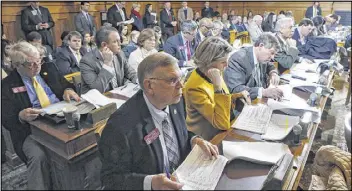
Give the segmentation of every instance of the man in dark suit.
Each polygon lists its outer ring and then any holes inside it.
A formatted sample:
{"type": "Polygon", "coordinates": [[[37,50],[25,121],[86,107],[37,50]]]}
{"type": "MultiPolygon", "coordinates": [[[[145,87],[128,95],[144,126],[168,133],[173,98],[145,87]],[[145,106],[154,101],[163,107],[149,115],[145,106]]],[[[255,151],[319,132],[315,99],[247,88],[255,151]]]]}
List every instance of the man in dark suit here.
{"type": "MultiPolygon", "coordinates": [[[[245,47],[239,50],[232,55],[229,60],[229,64],[224,73],[224,79],[231,93],[237,93],[241,92],[245,90],[249,92],[252,100],[263,97],[277,99],[281,99],[283,93],[280,89],[269,86],[271,85],[275,86],[279,84],[280,78],[277,71],[272,63],[268,62],[273,58],[277,51],[280,47],[276,37],[269,33],[263,33],[254,44],[254,47],[245,47]]],[[[241,111],[243,104],[239,102],[236,106],[237,111],[241,111]]]]}
{"type": "Polygon", "coordinates": [[[193,40],[196,35],[197,31],[197,24],[194,22],[196,21],[188,20],[181,23],[181,32],[173,36],[168,39],[167,40],[164,45],[164,51],[175,57],[178,61],[179,67],[190,66],[192,65],[192,59],[191,61],[192,56],[194,53],[194,45],[192,44],[193,40]]]}
{"type": "MultiPolygon", "coordinates": [[[[30,32],[26,37],[27,41],[32,44],[35,43],[37,43],[41,45],[42,43],[42,37],[38,32],[34,31],[30,32]]],[[[53,61],[54,58],[52,48],[50,46],[46,45],[44,45],[45,51],[45,57],[46,57],[51,61],[53,61]]]]}
{"type": "Polygon", "coordinates": [[[164,172],[173,172],[182,162],[196,144],[209,156],[218,156],[218,151],[217,147],[188,131],[186,126],[184,105],[181,99],[182,93],[181,72],[177,65],[177,60],[168,54],[159,52],[151,55],[144,59],[140,64],[138,68],[138,77],[139,83],[142,89],[132,97],[110,117],[98,143],[99,150],[102,163],[101,177],[102,183],[106,189],[137,190],[180,190],[183,185],[175,181],[174,177],[168,178],[164,172]]]}
{"type": "Polygon", "coordinates": [[[86,54],[86,50],[82,47],[82,37],[80,33],[76,31],[72,31],[67,35],[68,45],[61,48],[60,49],[57,53],[55,57],[56,57],[56,61],[55,63],[57,66],[61,75],[65,75],[76,72],[80,71],[79,67],[79,63],[82,57],[86,54]]]}
{"type": "Polygon", "coordinates": [[[115,4],[108,9],[107,16],[108,23],[111,23],[113,27],[115,27],[117,30],[124,25],[123,23],[128,20],[128,19],[125,8],[125,2],[119,1],[118,0],[115,4]]]}
{"type": "Polygon", "coordinates": [[[304,45],[307,39],[307,36],[312,32],[314,28],[314,24],[313,23],[310,19],[305,18],[303,19],[302,19],[298,26],[295,30],[293,35],[292,38],[293,39],[296,41],[296,45],[299,50],[301,46],[304,45]]]}
{"type": "Polygon", "coordinates": [[[202,18],[199,22],[199,26],[198,31],[194,39],[194,47],[192,48],[196,49],[198,46],[206,37],[211,36],[212,36],[212,31],[214,27],[214,25],[211,19],[209,18],[202,18]]]}
{"type": "Polygon", "coordinates": [[[206,1],[204,4],[204,6],[206,7],[202,8],[201,13],[202,18],[212,18],[214,14],[214,12],[212,8],[210,7],[209,6],[209,1],[206,1]]]}
{"type": "Polygon", "coordinates": [[[311,19],[316,16],[320,15],[320,16],[322,15],[322,11],[320,7],[320,3],[318,2],[313,2],[313,5],[307,8],[305,15],[305,18],[311,19]]]}
{"type": "Polygon", "coordinates": [[[88,3],[90,2],[81,2],[81,12],[76,15],[75,18],[75,23],[76,31],[78,31],[83,36],[85,31],[89,32],[92,36],[95,36],[96,32],[96,26],[94,21],[94,17],[88,13],[90,4],[88,3]]]}
{"type": "Polygon", "coordinates": [[[21,11],[21,27],[25,34],[26,35],[31,32],[33,31],[37,31],[42,37],[42,41],[43,45],[49,45],[53,50],[53,38],[51,33],[51,29],[55,24],[48,9],[39,5],[39,2],[30,2],[30,6],[21,11]]]}
{"type": "Polygon", "coordinates": [[[63,97],[66,101],[73,97],[76,101],[80,101],[78,95],[72,90],[73,86],[68,83],[62,76],[58,75],[54,64],[42,64],[41,56],[45,52],[27,42],[19,42],[12,47],[10,52],[12,63],[16,69],[10,73],[8,77],[3,80],[1,89],[2,95],[1,104],[2,108],[7,108],[2,110],[2,125],[10,131],[11,136],[16,153],[27,165],[27,180],[28,189],[33,190],[46,190],[51,189],[50,168],[49,162],[42,146],[30,137],[31,131],[28,122],[35,120],[42,111],[39,109],[54,103],[59,102],[63,97]]]}
{"type": "Polygon", "coordinates": [[[169,2],[165,2],[164,4],[164,8],[160,13],[160,22],[163,38],[165,42],[169,37],[170,37],[174,35],[174,28],[177,24],[177,22],[174,16],[173,10],[171,8],[171,3],[169,2]]]}
{"type": "Polygon", "coordinates": [[[128,64],[123,52],[120,46],[120,37],[116,29],[112,27],[103,27],[97,32],[96,39],[97,48],[86,54],[81,60],[79,65],[81,73],[82,83],[82,94],[86,93],[91,89],[96,89],[102,93],[124,85],[129,82],[137,83],[137,78],[136,71],[128,64]]]}

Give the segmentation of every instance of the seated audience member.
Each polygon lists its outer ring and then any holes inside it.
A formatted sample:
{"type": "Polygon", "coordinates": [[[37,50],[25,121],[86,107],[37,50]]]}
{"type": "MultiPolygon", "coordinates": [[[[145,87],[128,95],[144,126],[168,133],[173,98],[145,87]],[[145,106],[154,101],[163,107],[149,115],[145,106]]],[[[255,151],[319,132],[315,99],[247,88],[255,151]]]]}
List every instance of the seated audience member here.
{"type": "Polygon", "coordinates": [[[321,36],[327,34],[325,23],[325,21],[323,17],[321,16],[317,16],[312,18],[312,21],[314,25],[314,30],[313,28],[312,34],[315,36],[321,36]]]}
{"type": "Polygon", "coordinates": [[[206,37],[211,36],[212,36],[211,30],[212,30],[214,26],[212,20],[208,18],[202,18],[199,22],[199,27],[194,40],[195,41],[194,46],[194,48],[195,50],[197,46],[198,48],[199,43],[203,41],[206,37]]]}
{"type": "Polygon", "coordinates": [[[197,30],[197,26],[195,22],[191,20],[192,21],[184,21],[181,25],[181,31],[177,34],[171,37],[165,42],[164,46],[164,50],[167,54],[168,53],[177,59],[178,59],[178,63],[180,67],[189,66],[193,65],[192,64],[191,58],[194,52],[194,50],[192,44],[191,44],[193,40],[196,35],[197,30]]]}
{"type": "Polygon", "coordinates": [[[221,21],[223,24],[226,20],[227,22],[230,17],[230,15],[228,15],[225,11],[222,15],[221,21]]]}
{"type": "Polygon", "coordinates": [[[80,71],[79,67],[79,63],[81,59],[85,54],[86,52],[84,48],[82,48],[82,37],[80,33],[76,31],[72,31],[67,35],[68,45],[58,51],[56,55],[56,62],[55,62],[59,70],[62,75],[65,75],[80,71]]]}
{"type": "Polygon", "coordinates": [[[185,84],[183,92],[185,100],[187,116],[186,121],[188,130],[202,136],[206,140],[210,140],[222,130],[227,130],[231,128],[231,125],[234,121],[234,114],[230,120],[230,116],[232,113],[232,100],[243,94],[248,94],[248,92],[242,92],[241,94],[231,95],[223,79],[222,74],[227,64],[227,58],[232,49],[231,45],[227,42],[219,37],[209,37],[202,42],[196,50],[194,57],[194,61],[197,68],[193,71],[185,84]]]}
{"type": "Polygon", "coordinates": [[[132,29],[130,30],[134,31],[132,30],[142,31],[144,28],[143,20],[142,15],[141,17],[139,10],[140,12],[141,5],[138,3],[134,3],[133,2],[132,7],[130,18],[134,20],[132,24],[132,29]]]}
{"type": "Polygon", "coordinates": [[[119,32],[119,34],[121,38],[120,43],[121,41],[121,47],[123,48],[130,43],[130,38],[128,34],[128,29],[127,25],[125,25],[119,28],[119,31],[120,29],[122,30],[120,31],[119,32]]]}
{"type": "Polygon", "coordinates": [[[214,28],[212,30],[212,36],[217,36],[222,37],[221,34],[223,30],[223,23],[220,21],[218,20],[213,22],[214,28]]]}
{"type": "Polygon", "coordinates": [[[157,52],[156,48],[155,50],[156,42],[155,33],[153,29],[148,29],[150,28],[142,30],[138,38],[137,42],[138,48],[130,54],[130,56],[128,60],[128,64],[137,71],[138,66],[141,62],[144,59],[148,56],[152,54],[157,52]]]}
{"type": "Polygon", "coordinates": [[[11,63],[11,59],[9,55],[10,47],[9,41],[5,39],[1,39],[1,67],[7,74],[11,73],[14,69],[13,65],[11,63]]]}
{"type": "Polygon", "coordinates": [[[273,60],[277,62],[278,62],[278,69],[279,73],[282,73],[286,70],[291,68],[294,62],[299,61],[299,51],[296,46],[296,41],[292,39],[293,30],[292,29],[292,19],[287,17],[277,21],[275,28],[276,32],[277,30],[276,36],[280,45],[280,49],[278,49],[273,60]]]}
{"type": "Polygon", "coordinates": [[[164,42],[162,36],[161,28],[159,26],[155,26],[153,29],[155,33],[156,37],[156,48],[159,52],[163,51],[164,42]]]}
{"type": "MultiPolygon", "coordinates": [[[[28,42],[32,44],[36,43],[38,44],[42,44],[42,37],[38,32],[34,31],[27,34],[26,38],[28,42]]],[[[45,53],[45,57],[47,57],[52,60],[53,60],[53,56],[52,55],[53,51],[51,47],[47,45],[44,45],[45,53]]]]}
{"type": "Polygon", "coordinates": [[[328,31],[335,31],[338,25],[338,20],[339,20],[337,15],[335,14],[331,14],[325,17],[326,23],[327,32],[328,31]]]}
{"type": "Polygon", "coordinates": [[[261,25],[263,20],[263,18],[259,15],[255,15],[253,18],[252,22],[250,23],[249,24],[248,28],[247,28],[251,38],[252,42],[255,42],[263,32],[261,25]]]}
{"type": "Polygon", "coordinates": [[[139,38],[140,32],[138,31],[132,31],[130,36],[131,38],[131,40],[129,44],[123,48],[122,49],[123,53],[124,52],[126,59],[129,59],[130,54],[138,48],[137,43],[137,39],[139,38]]]}
{"type": "MultiPolygon", "coordinates": [[[[285,13],[285,17],[291,18],[293,23],[293,27],[295,24],[295,20],[293,14],[293,12],[292,11],[288,11],[285,13]]],[[[277,20],[279,20],[278,17],[277,20]]]]}
{"type": "Polygon", "coordinates": [[[143,17],[143,20],[144,28],[152,28],[157,25],[156,14],[157,13],[153,13],[152,4],[147,4],[145,7],[145,13],[143,17]]]}
{"type": "MultiPolygon", "coordinates": [[[[233,54],[229,59],[229,66],[225,70],[224,75],[224,79],[231,93],[237,93],[245,90],[249,92],[252,100],[263,97],[268,98],[279,99],[283,96],[283,92],[280,89],[271,87],[271,85],[275,86],[279,84],[280,78],[274,65],[269,62],[275,55],[280,46],[276,37],[269,33],[265,32],[258,38],[253,47],[246,47],[242,48],[233,54]]],[[[236,104],[236,109],[241,112],[241,103],[237,101],[236,104]]]]}
{"type": "Polygon", "coordinates": [[[277,20],[279,20],[286,17],[284,14],[280,14],[277,16],[277,20]]]}
{"type": "Polygon", "coordinates": [[[194,17],[193,21],[194,20],[198,25],[201,18],[202,18],[199,12],[197,11],[196,10],[194,17]]]}
{"type": "Polygon", "coordinates": [[[262,28],[264,32],[270,32],[275,33],[275,30],[276,16],[274,13],[270,12],[267,17],[262,23],[262,28]]]}
{"type": "Polygon", "coordinates": [[[307,37],[312,31],[314,27],[314,25],[312,21],[309,19],[306,18],[302,19],[297,28],[296,28],[292,37],[295,41],[296,39],[296,44],[298,48],[303,45],[304,45],[307,39],[307,37]]]}
{"type": "Polygon", "coordinates": [[[229,27],[230,25],[229,20],[225,20],[223,24],[223,28],[221,34],[222,38],[227,41],[229,41],[230,36],[229,27]]]}
{"type": "Polygon", "coordinates": [[[82,33],[84,34],[83,39],[82,47],[85,51],[86,52],[91,52],[95,47],[96,49],[95,41],[94,43],[94,38],[95,37],[91,36],[90,32],[86,31],[82,33]]]}
{"type": "Polygon", "coordinates": [[[61,45],[55,48],[52,55],[55,56],[60,50],[62,48],[68,45],[67,39],[67,35],[71,32],[69,31],[63,31],[60,37],[61,41],[62,41],[61,45]]]}
{"type": "MultiPolygon", "coordinates": [[[[27,165],[27,185],[29,190],[47,190],[52,189],[49,162],[42,145],[32,139],[30,135],[31,131],[28,122],[35,120],[42,111],[40,109],[52,104],[56,103],[63,99],[68,100],[72,98],[79,102],[79,96],[72,90],[73,86],[69,83],[57,72],[50,72],[56,70],[55,65],[49,64],[46,66],[48,70],[41,66],[43,63],[38,49],[30,43],[22,41],[15,44],[11,47],[10,56],[13,64],[16,69],[10,73],[8,77],[2,80],[1,93],[1,105],[3,109],[1,114],[2,118],[2,125],[10,131],[11,136],[14,148],[17,154],[27,165]]],[[[41,50],[43,55],[44,50],[41,50]]]]}
{"type": "Polygon", "coordinates": [[[241,16],[237,16],[237,21],[238,21],[236,25],[235,23],[236,31],[240,33],[241,32],[247,31],[247,29],[245,25],[244,24],[243,22],[242,24],[242,17],[241,16]]]}
{"type": "Polygon", "coordinates": [[[243,21],[242,22],[245,27],[248,28],[248,19],[245,15],[243,18],[243,21]]]}
{"type": "Polygon", "coordinates": [[[284,10],[282,10],[279,12],[279,16],[280,14],[285,15],[286,14],[284,10]]]}
{"type": "Polygon", "coordinates": [[[238,22],[237,16],[234,15],[230,17],[230,30],[236,30],[237,32],[236,24],[237,26],[238,22]]]}
{"type": "Polygon", "coordinates": [[[165,53],[157,53],[149,56],[141,62],[138,68],[138,80],[142,90],[138,92],[113,114],[111,115],[103,132],[100,140],[98,144],[102,165],[101,176],[102,183],[105,189],[140,190],[177,190],[181,189],[183,185],[175,181],[175,177],[168,178],[164,171],[172,173],[183,161],[187,156],[193,147],[197,145],[210,157],[217,157],[218,153],[217,146],[211,144],[200,137],[187,130],[184,107],[181,99],[182,93],[181,72],[178,67],[177,60],[170,55],[165,53]],[[144,137],[154,132],[158,132],[158,136],[149,140],[144,137]]]}
{"type": "Polygon", "coordinates": [[[118,31],[112,27],[102,27],[97,33],[95,38],[97,46],[97,48],[90,52],[85,55],[81,60],[79,66],[81,71],[82,87],[82,95],[92,89],[96,89],[102,93],[124,85],[130,81],[137,84],[137,77],[136,72],[127,62],[126,58],[121,50],[118,31]]]}

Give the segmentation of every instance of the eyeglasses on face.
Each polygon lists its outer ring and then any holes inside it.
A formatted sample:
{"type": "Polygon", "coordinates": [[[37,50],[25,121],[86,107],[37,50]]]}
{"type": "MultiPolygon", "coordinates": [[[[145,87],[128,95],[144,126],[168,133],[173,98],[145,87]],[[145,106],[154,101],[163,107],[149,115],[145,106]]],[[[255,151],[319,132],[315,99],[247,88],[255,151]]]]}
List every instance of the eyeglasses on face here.
{"type": "Polygon", "coordinates": [[[22,64],[23,66],[30,69],[33,68],[34,65],[41,65],[45,62],[41,59],[36,59],[38,60],[31,61],[27,61],[22,64]]]}
{"type": "Polygon", "coordinates": [[[151,77],[153,78],[149,78],[147,79],[154,80],[159,80],[164,81],[171,85],[171,86],[175,86],[179,83],[183,84],[182,83],[182,80],[181,82],[182,77],[174,78],[165,79],[163,78],[157,78],[151,77]]]}

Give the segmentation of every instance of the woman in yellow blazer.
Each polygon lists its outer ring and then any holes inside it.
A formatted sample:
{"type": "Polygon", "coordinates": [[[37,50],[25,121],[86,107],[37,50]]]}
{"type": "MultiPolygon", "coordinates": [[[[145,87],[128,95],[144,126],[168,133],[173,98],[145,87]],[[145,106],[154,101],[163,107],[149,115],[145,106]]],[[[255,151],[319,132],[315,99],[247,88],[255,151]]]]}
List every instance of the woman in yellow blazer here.
{"type": "Polygon", "coordinates": [[[188,129],[196,134],[201,136],[206,140],[210,140],[222,130],[227,130],[231,128],[231,125],[234,121],[234,117],[232,111],[234,99],[244,96],[250,103],[250,98],[247,98],[248,92],[243,92],[236,94],[230,94],[228,89],[222,77],[222,73],[227,65],[227,58],[232,49],[231,45],[220,37],[211,37],[205,39],[197,48],[193,58],[197,67],[191,74],[184,86],[183,92],[186,105],[186,110],[187,116],[186,121],[188,129]]]}

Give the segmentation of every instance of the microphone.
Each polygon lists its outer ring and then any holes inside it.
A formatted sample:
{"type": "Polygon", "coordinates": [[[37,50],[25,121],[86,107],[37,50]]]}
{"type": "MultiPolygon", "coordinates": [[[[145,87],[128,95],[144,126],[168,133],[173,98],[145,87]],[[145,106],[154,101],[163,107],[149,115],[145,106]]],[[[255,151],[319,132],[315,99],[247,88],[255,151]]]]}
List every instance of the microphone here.
{"type": "Polygon", "coordinates": [[[295,144],[299,144],[300,142],[300,136],[302,131],[302,127],[298,124],[293,127],[294,136],[293,143],[295,144]]]}

